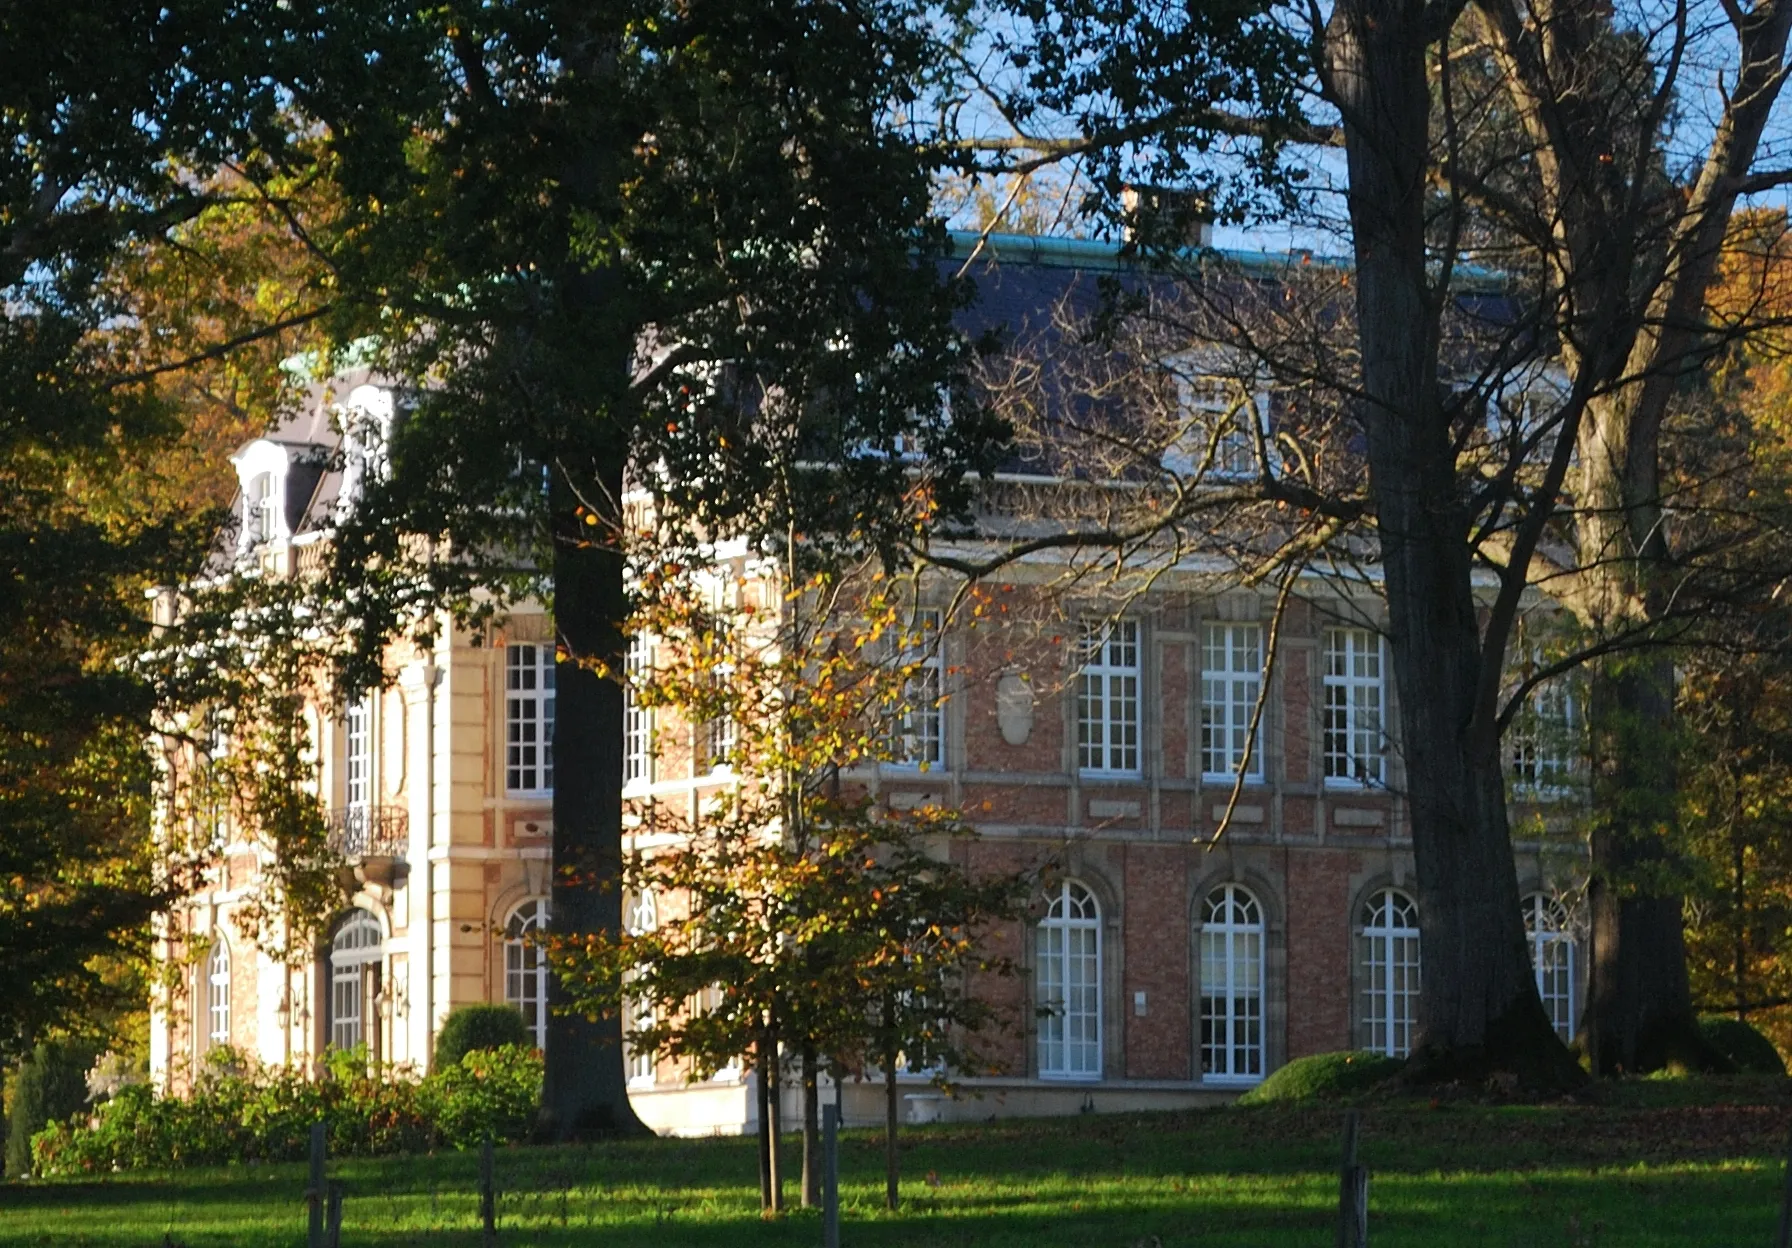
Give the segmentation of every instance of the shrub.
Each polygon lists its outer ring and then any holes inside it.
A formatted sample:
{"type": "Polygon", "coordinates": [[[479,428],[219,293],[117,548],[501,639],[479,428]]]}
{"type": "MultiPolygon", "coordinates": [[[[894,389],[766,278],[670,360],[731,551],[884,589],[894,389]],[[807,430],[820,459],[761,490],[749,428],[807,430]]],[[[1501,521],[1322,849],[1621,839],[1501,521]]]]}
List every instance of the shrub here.
{"type": "Polygon", "coordinates": [[[1776,1047],[1761,1031],[1745,1021],[1727,1016],[1705,1016],[1698,1023],[1706,1040],[1724,1056],[1728,1058],[1740,1073],[1786,1075],[1786,1067],[1776,1047]]]}
{"type": "Polygon", "coordinates": [[[422,1083],[422,1098],[429,1117],[443,1141],[459,1148],[473,1147],[489,1134],[496,1140],[525,1138],[533,1127],[541,1091],[543,1069],[541,1060],[533,1048],[509,1044],[493,1049],[477,1049],[464,1055],[457,1065],[440,1068],[422,1083]]]}
{"type": "Polygon", "coordinates": [[[31,1138],[50,1122],[59,1121],[83,1109],[88,1100],[87,1073],[97,1054],[97,1046],[87,1042],[61,1041],[39,1044],[17,1070],[11,1113],[7,1123],[5,1174],[20,1178],[32,1173],[31,1138]]]}
{"type": "Polygon", "coordinates": [[[1369,1051],[1344,1051],[1316,1055],[1287,1063],[1239,1099],[1240,1105],[1339,1098],[1368,1090],[1398,1074],[1403,1065],[1399,1060],[1369,1051]]]}
{"type": "Polygon", "coordinates": [[[325,1121],[333,1156],[374,1156],[422,1150],[444,1144],[466,1147],[489,1134],[499,1141],[523,1139],[530,1131],[541,1088],[542,1062],[535,1050],[514,1047],[470,1055],[462,1064],[421,1080],[395,1071],[369,1071],[364,1059],[329,1062],[329,1074],[315,1081],[285,1067],[208,1065],[188,1098],[158,1096],[148,1085],[126,1086],[89,1121],[82,1115],[46,1127],[30,1140],[37,1171],[46,1175],[75,1175],[135,1168],[227,1164],[240,1161],[297,1161],[306,1158],[311,1125],[325,1121]]]}
{"type": "Polygon", "coordinates": [[[445,1020],[435,1046],[435,1064],[438,1069],[457,1067],[467,1053],[479,1050],[494,1050],[506,1046],[528,1047],[532,1041],[520,1012],[513,1007],[493,1004],[475,1004],[460,1007],[452,1011],[445,1020]]]}

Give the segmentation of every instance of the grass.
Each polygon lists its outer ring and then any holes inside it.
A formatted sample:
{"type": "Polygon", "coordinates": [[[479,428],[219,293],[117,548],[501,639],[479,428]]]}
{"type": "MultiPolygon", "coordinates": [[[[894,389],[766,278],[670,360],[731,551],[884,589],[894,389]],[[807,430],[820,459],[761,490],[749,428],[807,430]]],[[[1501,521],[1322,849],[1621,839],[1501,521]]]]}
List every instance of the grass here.
{"type": "MultiPolygon", "coordinates": [[[[1362,1108],[1362,1158],[1371,1170],[1371,1234],[1376,1246],[1725,1246],[1771,1242],[1781,1189],[1788,1100],[1785,1080],[1655,1080],[1626,1085],[1600,1105],[1500,1106],[1371,1101],[1362,1108]]],[[[1332,1243],[1340,1111],[1335,1107],[1267,1107],[922,1128],[906,1132],[903,1150],[905,1209],[894,1216],[881,1210],[882,1141],[868,1132],[842,1137],[844,1240],[855,1248],[1098,1245],[1320,1246],[1332,1243]]],[[[756,1248],[819,1243],[816,1215],[799,1211],[768,1223],[757,1212],[755,1154],[748,1139],[630,1141],[581,1147],[505,1149],[497,1157],[502,1245],[756,1248]]],[[[0,1248],[29,1245],[289,1247],[304,1243],[303,1166],[266,1166],[123,1175],[101,1181],[0,1185],[0,1248]]],[[[333,1163],[331,1174],[347,1182],[344,1246],[477,1245],[474,1156],[445,1155],[333,1163]]]]}

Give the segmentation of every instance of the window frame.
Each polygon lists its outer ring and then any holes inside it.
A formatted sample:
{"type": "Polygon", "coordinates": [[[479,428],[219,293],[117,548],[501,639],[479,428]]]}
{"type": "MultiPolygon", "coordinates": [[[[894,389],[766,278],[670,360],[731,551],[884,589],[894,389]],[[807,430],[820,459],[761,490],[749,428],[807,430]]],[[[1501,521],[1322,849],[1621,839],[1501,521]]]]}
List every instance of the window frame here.
{"type": "Polygon", "coordinates": [[[336,927],[326,961],[328,976],[328,1046],[341,1052],[370,1042],[369,1025],[370,1020],[367,967],[378,967],[384,956],[383,931],[377,918],[369,912],[357,907],[336,927]],[[353,1038],[343,1044],[337,1039],[346,1021],[353,1024],[353,1038]],[[352,1017],[343,1013],[343,1003],[352,1003],[354,1010],[352,1017]]]}
{"type": "Polygon", "coordinates": [[[651,640],[644,632],[630,635],[625,660],[623,750],[623,787],[651,784],[653,780],[653,752],[652,748],[653,714],[651,709],[640,704],[638,688],[646,673],[652,671],[653,651],[651,640]]]}
{"type": "Polygon", "coordinates": [[[1072,1082],[1098,1082],[1104,1078],[1106,1013],[1102,910],[1096,894],[1079,880],[1061,880],[1048,901],[1046,913],[1035,926],[1034,1001],[1041,1011],[1034,1048],[1041,1080],[1072,1082]],[[1071,980],[1074,965],[1093,966],[1093,982],[1071,980]],[[1093,1009],[1071,1010],[1070,995],[1076,991],[1093,1003],[1093,1009]],[[1059,997],[1050,996],[1051,980],[1047,964],[1057,959],[1059,997]],[[1084,1038],[1071,1039],[1072,1019],[1082,1021],[1084,1038]],[[1088,935],[1087,949],[1072,948],[1072,935],[1088,935]],[[1073,1049],[1080,1050],[1083,1061],[1072,1061],[1073,1049]],[[1047,1060],[1055,1046],[1059,1051],[1056,1062],[1047,1060]],[[1058,1024],[1056,1038],[1051,1034],[1053,1022],[1058,1024]],[[1048,940],[1048,933],[1060,937],[1055,942],[1048,940]]]}
{"type": "Polygon", "coordinates": [[[287,536],[280,506],[283,476],[271,468],[251,475],[244,493],[244,527],[246,543],[251,546],[258,546],[287,536]]]}
{"type": "Polygon", "coordinates": [[[1568,908],[1558,900],[1541,891],[1532,891],[1521,899],[1527,944],[1539,997],[1557,1035],[1567,1044],[1573,1043],[1577,1023],[1579,983],[1577,966],[1579,950],[1568,908]],[[1558,989],[1550,984],[1550,972],[1560,972],[1566,986],[1558,989]],[[1559,961],[1559,965],[1546,966],[1546,961],[1559,961]]]}
{"type": "Polygon", "coordinates": [[[1145,636],[1137,617],[1122,617],[1114,620],[1084,620],[1078,644],[1079,669],[1077,674],[1076,725],[1077,774],[1084,778],[1134,780],[1144,776],[1143,724],[1145,636]],[[1090,729],[1099,727],[1099,741],[1090,729]],[[1123,657],[1130,650],[1130,663],[1123,657]]]}
{"type": "Polygon", "coordinates": [[[1355,963],[1358,980],[1360,1048],[1403,1060],[1409,1053],[1416,1033],[1422,959],[1417,900],[1402,889],[1389,886],[1376,889],[1363,901],[1355,931],[1358,946],[1355,963]],[[1411,926],[1397,926],[1389,920],[1410,915],[1411,926]],[[1410,969],[1410,982],[1397,980],[1398,972],[1410,969]],[[1381,1028],[1382,1040],[1377,1042],[1377,1028],[1381,1028]]]}
{"type": "Polygon", "coordinates": [[[1163,469],[1179,478],[1192,477],[1213,445],[1213,459],[1201,480],[1228,483],[1257,479],[1262,467],[1258,459],[1258,438],[1269,439],[1271,393],[1262,380],[1199,367],[1201,360],[1183,355],[1169,362],[1176,393],[1176,433],[1159,457],[1163,469]],[[1233,427],[1214,436],[1215,418],[1228,419],[1233,427]]]}
{"type": "Polygon", "coordinates": [[[206,961],[204,982],[205,990],[204,996],[206,1027],[204,1033],[206,1050],[231,1043],[231,955],[228,943],[221,935],[213,938],[212,946],[206,961]]]}
{"type": "Polygon", "coordinates": [[[1244,772],[1245,783],[1263,784],[1266,773],[1263,745],[1251,732],[1251,721],[1262,693],[1265,670],[1264,629],[1261,621],[1204,621],[1201,642],[1199,739],[1201,780],[1206,783],[1233,783],[1248,749],[1251,764],[1244,772]],[[1237,644],[1237,637],[1247,631],[1253,636],[1254,670],[1232,665],[1247,648],[1237,644]],[[1226,667],[1215,669],[1210,662],[1216,652],[1214,637],[1223,633],[1226,667]],[[1212,742],[1216,731],[1224,736],[1223,744],[1216,748],[1212,742]],[[1223,712],[1224,723],[1215,725],[1216,712],[1223,712]],[[1248,692],[1241,701],[1234,695],[1248,686],[1248,692]],[[1223,697],[1214,698],[1214,688],[1223,687],[1223,697]],[[1212,764],[1218,759],[1224,764],[1215,768],[1212,764]]]}
{"type": "Polygon", "coordinates": [[[505,925],[504,956],[504,1003],[517,1008],[537,1049],[545,1051],[549,1027],[548,1006],[548,964],[545,952],[530,936],[534,933],[547,930],[551,921],[550,899],[543,897],[524,899],[512,909],[505,925]],[[529,1007],[532,1003],[536,1008],[532,1018],[529,1007]]]}
{"type": "MultiPolygon", "coordinates": [[[[734,657],[736,619],[739,607],[732,582],[724,573],[718,577],[708,592],[712,627],[708,644],[714,647],[715,659],[708,677],[710,688],[726,692],[729,682],[737,670],[734,657]]],[[[700,760],[702,772],[726,777],[734,774],[733,762],[739,746],[739,723],[730,709],[724,709],[722,714],[709,716],[695,726],[693,745],[694,761],[700,760]]],[[[731,699],[723,697],[724,708],[731,706],[731,699]]]]}
{"type": "Polygon", "coordinates": [[[1199,973],[1197,1007],[1200,1076],[1203,1083],[1222,1086],[1251,1086],[1263,1080],[1266,1070],[1267,925],[1263,906],[1252,891],[1237,882],[1226,882],[1208,891],[1203,900],[1197,943],[1199,973]],[[1210,966],[1224,966],[1223,998],[1215,996],[1208,972],[1210,966]],[[1240,964],[1254,968],[1255,984],[1240,986],[1240,964]],[[1223,1024],[1224,1040],[1216,1044],[1208,1038],[1215,1033],[1213,1024],[1223,1024]],[[1210,916],[1216,912],[1216,898],[1225,909],[1226,919],[1216,923],[1210,916]],[[1209,1053],[1224,1055],[1224,1069],[1215,1069],[1209,1053]],[[1256,916],[1237,922],[1233,916],[1234,909],[1256,916]],[[1215,1014],[1209,1005],[1218,999],[1223,1002],[1223,1013],[1215,1014]],[[1210,947],[1218,944],[1220,957],[1210,957],[1210,947]],[[1242,1041],[1237,1037],[1241,1026],[1247,1034],[1242,1041]],[[1250,1034],[1250,1025],[1255,1024],[1254,1040],[1250,1034]]]}
{"type": "Polygon", "coordinates": [[[531,641],[506,643],[503,677],[505,709],[504,793],[517,798],[545,798],[553,796],[553,740],[556,688],[556,651],[552,642],[531,641]],[[519,740],[520,730],[526,724],[536,733],[533,741],[519,740]],[[526,673],[529,685],[520,684],[526,673]]]}
{"type": "Polygon", "coordinates": [[[946,740],[944,711],[945,645],[943,610],[927,606],[914,611],[912,644],[903,645],[897,657],[898,666],[917,665],[917,672],[904,684],[902,709],[893,726],[890,758],[885,766],[901,771],[926,772],[946,766],[946,740]],[[932,748],[916,750],[916,742],[932,748]]]}
{"type": "Polygon", "coordinates": [[[1326,788],[1349,789],[1385,788],[1387,784],[1387,690],[1388,656],[1385,638],[1375,630],[1340,625],[1326,628],[1322,640],[1322,711],[1321,732],[1323,780],[1326,788]],[[1365,657],[1372,659],[1376,671],[1372,677],[1356,675],[1356,660],[1365,657]],[[1345,758],[1354,774],[1334,773],[1334,757],[1345,758]],[[1356,695],[1365,691],[1373,691],[1374,708],[1363,708],[1356,695]],[[1347,754],[1338,756],[1333,750],[1333,737],[1342,736],[1347,754]],[[1365,755],[1357,752],[1370,736],[1375,747],[1365,755]],[[1334,673],[1334,658],[1341,654],[1345,671],[1334,673]],[[1342,727],[1334,728],[1333,713],[1341,711],[1342,727]],[[1372,726],[1360,721],[1372,715],[1372,726]],[[1334,706],[1334,694],[1340,695],[1340,704],[1334,706]],[[1341,652],[1335,643],[1344,642],[1341,652]],[[1372,648],[1363,643],[1373,641],[1372,648]]]}
{"type": "Polygon", "coordinates": [[[1521,800],[1540,802],[1560,801],[1576,794],[1576,778],[1582,769],[1574,744],[1578,734],[1579,709],[1569,679],[1564,673],[1538,684],[1527,693],[1522,709],[1512,718],[1502,750],[1508,781],[1513,796],[1521,800]]]}
{"type": "Polygon", "coordinates": [[[342,722],[343,732],[343,805],[345,809],[366,811],[373,805],[374,718],[372,698],[360,698],[345,708],[342,722]]]}

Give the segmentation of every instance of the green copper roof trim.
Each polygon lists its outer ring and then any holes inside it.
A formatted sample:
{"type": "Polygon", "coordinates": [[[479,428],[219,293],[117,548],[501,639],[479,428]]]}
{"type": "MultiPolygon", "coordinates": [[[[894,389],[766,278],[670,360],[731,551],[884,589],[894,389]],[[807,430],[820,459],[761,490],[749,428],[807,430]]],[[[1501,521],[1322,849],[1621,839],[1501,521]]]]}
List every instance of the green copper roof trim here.
{"type": "MultiPolygon", "coordinates": [[[[974,230],[951,230],[952,257],[962,260],[968,258],[983,241],[980,258],[1049,267],[1140,274],[1152,269],[1137,256],[1122,255],[1122,245],[1113,241],[1053,236],[993,233],[986,237],[974,230]]],[[[1206,248],[1191,249],[1183,254],[1196,263],[1211,258],[1223,264],[1262,271],[1314,265],[1347,271],[1355,266],[1350,258],[1299,251],[1274,252],[1259,250],[1206,248]]],[[[1477,266],[1457,265],[1454,284],[1458,290],[1494,292],[1507,288],[1500,274],[1477,266]]]]}

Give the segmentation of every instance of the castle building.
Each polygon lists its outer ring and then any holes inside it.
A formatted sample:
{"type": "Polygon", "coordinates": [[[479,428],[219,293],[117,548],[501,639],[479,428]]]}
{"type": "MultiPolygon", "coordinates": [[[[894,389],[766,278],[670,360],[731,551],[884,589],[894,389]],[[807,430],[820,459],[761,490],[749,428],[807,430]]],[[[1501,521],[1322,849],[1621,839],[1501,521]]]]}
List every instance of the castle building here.
{"type": "MultiPolygon", "coordinates": [[[[953,806],[980,832],[962,852],[991,871],[1059,864],[1029,917],[988,937],[1024,970],[976,984],[1019,1023],[992,1041],[997,1074],[962,1080],[965,1100],[944,1100],[917,1073],[909,1104],[915,1118],[1176,1107],[1229,1098],[1294,1057],[1354,1047],[1401,1056],[1413,1041],[1423,956],[1397,739],[1398,698],[1372,592],[1313,577],[1276,618],[1273,594],[1226,584],[1197,561],[1168,569],[1123,601],[1040,605],[1054,567],[1022,560],[991,579],[984,592],[1015,609],[966,624],[936,615],[943,639],[924,676],[930,690],[904,724],[908,765],[878,764],[859,777],[883,804],[953,806]]],[[[549,924],[555,675],[552,623],[538,610],[521,609],[478,629],[443,621],[433,648],[397,643],[386,656],[389,685],[341,713],[316,712],[317,782],[345,868],[345,903],[305,965],[289,967],[244,936],[235,916],[268,864],[265,849],[226,830],[209,879],[169,923],[163,951],[177,972],[152,1008],[152,1068],[175,1088],[212,1046],[229,1043],[267,1062],[314,1064],[327,1049],[364,1045],[379,1059],[426,1069],[444,1015],[466,1002],[509,1002],[545,1044],[546,966],[528,934],[549,924]]],[[[239,557],[269,575],[300,575],[319,564],[333,520],[357,489],[355,456],[341,454],[344,429],[394,420],[393,390],[372,377],[350,375],[233,458],[241,479],[239,557]]],[[[1546,685],[1507,743],[1519,820],[1520,882],[1541,995],[1564,1038],[1577,1023],[1585,965],[1569,897],[1582,860],[1557,811],[1572,793],[1571,697],[1546,685]]],[[[1011,326],[1123,262],[1104,244],[996,237],[976,242],[986,296],[976,315],[1011,326]]],[[[690,801],[729,778],[724,726],[679,724],[631,704],[625,715],[625,800],[690,801]]],[[[629,1062],[636,1112],[659,1131],[690,1133],[750,1129],[755,1111],[749,1070],[727,1070],[699,1083],[645,1053],[629,1062]]],[[[878,1117],[877,1090],[843,1087],[848,1119],[878,1117]]],[[[1220,430],[1211,463],[1222,476],[1247,452],[1220,430]]],[[[651,924],[653,897],[630,899],[630,922],[651,924]]],[[[1207,402],[1199,380],[1176,391],[1185,406],[1207,402]]],[[[630,661],[648,663],[650,639],[639,639],[630,661]]]]}

